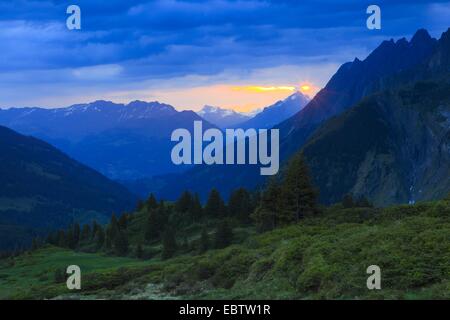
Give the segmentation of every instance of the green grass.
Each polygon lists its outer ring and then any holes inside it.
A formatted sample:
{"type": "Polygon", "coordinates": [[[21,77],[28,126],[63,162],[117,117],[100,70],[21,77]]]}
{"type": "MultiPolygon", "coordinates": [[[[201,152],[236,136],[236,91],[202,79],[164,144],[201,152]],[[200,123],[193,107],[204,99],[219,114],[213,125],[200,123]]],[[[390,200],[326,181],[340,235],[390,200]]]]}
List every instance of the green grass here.
{"type": "Polygon", "coordinates": [[[39,298],[50,298],[53,294],[68,293],[64,283],[60,284],[56,284],[54,278],[55,271],[59,269],[65,269],[70,265],[74,264],[80,266],[83,276],[88,276],[104,274],[122,268],[130,268],[143,266],[144,262],[133,259],[118,257],[111,257],[94,254],[81,253],[54,247],[47,247],[31,253],[22,255],[14,259],[12,264],[11,260],[5,260],[0,263],[0,299],[19,297],[29,298],[33,298],[33,292],[37,292],[39,298]],[[47,289],[50,296],[47,296],[47,289]]]}
{"type": "MultiPolygon", "coordinates": [[[[383,209],[360,208],[346,209],[336,206],[327,209],[320,216],[306,219],[299,224],[256,235],[251,228],[238,230],[238,237],[243,242],[221,250],[211,250],[202,255],[186,254],[164,261],[153,259],[145,261],[74,252],[51,247],[15,258],[13,267],[11,259],[0,262],[0,298],[47,298],[69,293],[64,284],[54,284],[53,271],[71,264],[79,264],[83,273],[81,294],[94,298],[130,298],[130,292],[143,289],[149,284],[159,285],[167,297],[203,299],[450,299],[450,200],[445,200],[409,206],[399,206],[383,209]],[[382,274],[382,290],[371,291],[366,288],[366,268],[374,264],[380,266],[382,274]]],[[[145,298],[159,298],[150,294],[145,298]]]]}

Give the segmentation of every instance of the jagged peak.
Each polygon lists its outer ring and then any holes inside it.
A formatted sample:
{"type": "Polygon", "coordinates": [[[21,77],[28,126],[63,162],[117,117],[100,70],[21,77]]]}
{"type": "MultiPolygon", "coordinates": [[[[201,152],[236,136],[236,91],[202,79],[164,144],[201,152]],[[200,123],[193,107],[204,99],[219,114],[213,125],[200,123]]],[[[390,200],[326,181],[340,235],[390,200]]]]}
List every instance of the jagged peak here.
{"type": "Polygon", "coordinates": [[[448,28],[447,31],[443,32],[440,39],[438,40],[442,43],[443,42],[450,42],[450,28],[448,28]]]}
{"type": "Polygon", "coordinates": [[[420,30],[419,28],[411,39],[411,44],[414,45],[425,42],[428,42],[432,40],[433,39],[430,35],[426,29],[421,28],[420,30]]]}

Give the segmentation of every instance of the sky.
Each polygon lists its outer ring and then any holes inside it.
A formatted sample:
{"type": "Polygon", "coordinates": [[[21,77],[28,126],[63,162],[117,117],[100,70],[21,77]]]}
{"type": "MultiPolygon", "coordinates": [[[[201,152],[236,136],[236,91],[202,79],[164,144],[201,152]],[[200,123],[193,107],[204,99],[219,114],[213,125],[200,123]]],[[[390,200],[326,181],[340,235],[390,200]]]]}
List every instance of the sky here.
{"type": "Polygon", "coordinates": [[[269,105],[288,96],[298,89],[311,96],[324,86],[340,65],[357,57],[363,59],[384,40],[410,38],[418,28],[425,28],[436,38],[450,26],[450,1],[428,1],[300,0],[295,1],[275,0],[156,0],[152,1],[126,0],[72,0],[68,1],[48,0],[0,0],[0,108],[31,106],[54,108],[98,100],[109,100],[125,103],[134,100],[158,101],[171,104],[180,110],[187,109],[198,110],[207,104],[246,112],[269,105]],[[367,8],[372,3],[381,7],[381,30],[370,30],[366,28],[367,8]],[[70,30],[66,27],[67,7],[74,4],[81,8],[81,30],[70,30]]]}

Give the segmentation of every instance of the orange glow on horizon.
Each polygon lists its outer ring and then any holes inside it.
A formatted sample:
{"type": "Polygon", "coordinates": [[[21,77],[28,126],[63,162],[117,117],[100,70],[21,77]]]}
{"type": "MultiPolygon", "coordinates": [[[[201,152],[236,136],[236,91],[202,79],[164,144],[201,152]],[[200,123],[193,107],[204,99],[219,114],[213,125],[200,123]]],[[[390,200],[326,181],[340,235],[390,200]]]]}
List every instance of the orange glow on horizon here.
{"type": "Polygon", "coordinates": [[[260,86],[236,86],[232,88],[232,90],[237,91],[243,91],[257,93],[272,92],[276,91],[280,92],[284,91],[288,91],[292,92],[296,90],[296,87],[290,86],[272,86],[268,87],[260,86]]]}
{"type": "Polygon", "coordinates": [[[311,91],[311,86],[309,85],[302,85],[300,88],[300,89],[303,93],[307,93],[311,91]]]}

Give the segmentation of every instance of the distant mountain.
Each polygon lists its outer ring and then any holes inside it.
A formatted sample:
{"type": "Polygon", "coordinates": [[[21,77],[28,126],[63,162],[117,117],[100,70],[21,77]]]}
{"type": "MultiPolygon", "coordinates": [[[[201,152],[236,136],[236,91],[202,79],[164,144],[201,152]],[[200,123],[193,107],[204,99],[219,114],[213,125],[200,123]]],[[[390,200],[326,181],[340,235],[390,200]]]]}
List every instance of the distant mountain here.
{"type": "MultiPolygon", "coordinates": [[[[447,40],[449,32],[444,33],[440,41],[431,38],[425,30],[418,30],[410,41],[403,39],[396,41],[385,41],[363,61],[357,59],[341,66],[325,87],[299,112],[289,119],[275,126],[280,129],[281,140],[280,145],[281,161],[285,162],[293,154],[301,149],[307,141],[321,125],[326,126],[326,121],[335,116],[341,114],[352,107],[364,97],[386,89],[393,89],[435,76],[440,73],[447,74],[450,69],[445,63],[449,61],[447,40]]],[[[259,174],[259,170],[254,166],[214,166],[199,166],[179,175],[158,176],[153,179],[140,181],[140,189],[135,186],[134,190],[140,190],[145,193],[152,191],[165,198],[175,198],[180,191],[187,189],[201,193],[214,187],[227,196],[231,190],[242,186],[253,189],[265,181],[259,174]]],[[[333,161],[321,165],[322,175],[326,176],[328,171],[333,169],[333,161]]],[[[385,196],[388,201],[404,202],[407,197],[391,197],[385,196]]],[[[322,196],[322,201],[332,201],[338,199],[341,194],[333,196],[329,193],[330,199],[326,200],[326,195],[322,196]]],[[[356,129],[353,133],[355,140],[359,134],[356,129]]],[[[339,179],[332,182],[339,185],[339,179]]],[[[343,187],[341,191],[351,189],[343,187]]],[[[316,165],[311,162],[312,168],[316,165]]]]}
{"type": "MultiPolygon", "coordinates": [[[[187,168],[173,165],[170,158],[170,152],[172,145],[170,138],[172,131],[178,128],[185,128],[192,131],[194,120],[202,120],[198,115],[191,111],[178,112],[170,105],[153,102],[134,101],[126,105],[105,101],[96,101],[88,104],[80,104],[65,108],[54,109],[32,108],[14,108],[0,111],[0,124],[6,126],[26,135],[32,135],[48,142],[62,150],[84,164],[88,165],[113,179],[133,179],[171,172],[178,172],[187,168]]],[[[204,122],[204,128],[212,127],[210,123],[204,122]]]]}
{"type": "Polygon", "coordinates": [[[271,128],[283,121],[289,118],[304,108],[310,100],[308,97],[299,92],[296,92],[284,100],[276,102],[276,103],[270,106],[265,108],[259,113],[252,118],[245,122],[239,125],[240,128],[249,129],[247,128],[266,129],[271,128]]]}
{"type": "Polygon", "coordinates": [[[204,119],[222,129],[231,128],[238,126],[242,123],[252,118],[248,115],[241,113],[235,111],[230,109],[225,109],[218,107],[208,106],[204,106],[197,114],[204,119]]]}
{"type": "Polygon", "coordinates": [[[17,230],[24,230],[24,228],[38,229],[53,228],[65,226],[74,220],[86,222],[96,219],[100,222],[105,222],[110,216],[113,211],[118,212],[130,209],[135,205],[135,197],[126,188],[108,179],[102,175],[70,158],[52,146],[35,138],[21,135],[7,128],[0,126],[0,226],[2,231],[0,235],[0,244],[13,243],[15,238],[17,230]]]}

